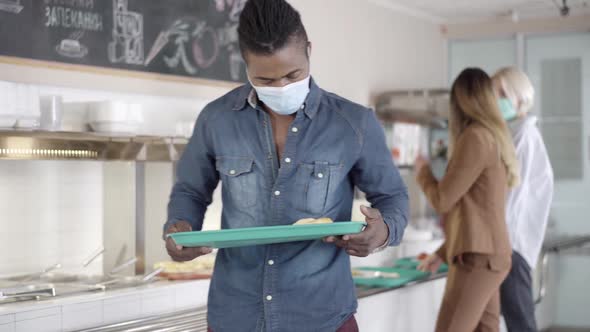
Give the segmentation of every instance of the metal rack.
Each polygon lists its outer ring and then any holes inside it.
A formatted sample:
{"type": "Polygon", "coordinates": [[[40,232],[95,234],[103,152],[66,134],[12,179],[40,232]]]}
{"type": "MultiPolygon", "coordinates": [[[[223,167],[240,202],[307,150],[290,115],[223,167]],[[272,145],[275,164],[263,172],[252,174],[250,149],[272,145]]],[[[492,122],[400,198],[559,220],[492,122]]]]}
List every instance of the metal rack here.
{"type": "Polygon", "coordinates": [[[125,161],[134,162],[135,168],[135,241],[135,254],[137,261],[135,268],[136,274],[145,274],[145,250],[146,162],[170,162],[174,164],[181,156],[188,142],[188,138],[155,136],[134,136],[112,135],[90,132],[60,132],[40,131],[0,130],[0,160],[75,160],[98,161],[125,161]]]}
{"type": "Polygon", "coordinates": [[[443,129],[447,127],[446,123],[449,113],[449,104],[450,92],[446,89],[422,89],[418,90],[402,90],[390,91],[382,93],[375,98],[375,109],[379,119],[385,122],[402,122],[415,123],[430,127],[443,129]]]}
{"type": "Polygon", "coordinates": [[[2,130],[0,134],[0,160],[87,160],[110,161],[114,160],[131,161],[176,161],[182,153],[188,141],[186,138],[151,136],[117,136],[86,132],[59,132],[2,130]]]}

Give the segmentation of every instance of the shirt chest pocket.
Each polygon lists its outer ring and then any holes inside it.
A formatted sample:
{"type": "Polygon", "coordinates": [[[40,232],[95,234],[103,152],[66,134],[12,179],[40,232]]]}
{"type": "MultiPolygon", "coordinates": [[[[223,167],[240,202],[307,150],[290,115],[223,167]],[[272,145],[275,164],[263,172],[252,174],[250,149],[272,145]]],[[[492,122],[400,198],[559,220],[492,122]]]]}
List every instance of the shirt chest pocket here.
{"type": "Polygon", "coordinates": [[[296,190],[295,204],[297,209],[303,212],[310,214],[315,217],[321,217],[325,209],[330,189],[330,183],[336,175],[338,167],[332,166],[327,162],[321,162],[319,161],[312,164],[308,164],[304,163],[299,165],[297,171],[295,180],[296,190]]]}
{"type": "Polygon", "coordinates": [[[254,160],[249,158],[229,157],[218,157],[216,163],[217,170],[220,174],[224,192],[224,196],[230,197],[232,202],[238,207],[245,208],[251,207],[256,204],[257,192],[257,188],[256,175],[254,171],[254,160]]]}

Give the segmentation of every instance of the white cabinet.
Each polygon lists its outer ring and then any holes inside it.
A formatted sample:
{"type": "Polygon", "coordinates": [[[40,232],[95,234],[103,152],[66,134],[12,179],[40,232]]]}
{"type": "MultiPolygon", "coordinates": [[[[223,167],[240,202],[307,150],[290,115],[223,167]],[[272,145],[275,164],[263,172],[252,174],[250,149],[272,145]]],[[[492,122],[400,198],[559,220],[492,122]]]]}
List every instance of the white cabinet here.
{"type": "Polygon", "coordinates": [[[51,302],[39,302],[15,303],[15,307],[11,308],[12,303],[2,307],[4,314],[0,315],[0,332],[64,332],[75,331],[157,315],[185,309],[206,306],[209,280],[201,280],[199,281],[173,282],[158,282],[145,287],[129,290],[114,291],[100,295],[96,294],[88,294],[89,297],[82,296],[78,298],[59,298],[51,302]]]}
{"type": "Polygon", "coordinates": [[[434,331],[436,321],[444,290],[446,279],[440,279],[371,296],[365,298],[359,299],[359,307],[356,316],[360,331],[382,332],[397,331],[419,332],[422,331],[434,331]]]}
{"type": "Polygon", "coordinates": [[[62,306],[62,327],[63,331],[75,331],[80,329],[93,327],[102,325],[103,321],[103,305],[102,301],[96,301],[92,302],[70,304],[62,306]]]}
{"type": "Polygon", "coordinates": [[[62,332],[61,323],[61,317],[58,315],[52,315],[28,320],[18,321],[15,324],[15,332],[41,332],[39,331],[48,332],[62,332]]]}
{"type": "Polygon", "coordinates": [[[199,288],[195,286],[195,282],[188,283],[181,285],[175,289],[175,304],[176,310],[199,307],[207,305],[208,292],[209,280],[204,280],[200,281],[197,281],[197,283],[201,284],[199,288]]]}
{"type": "Polygon", "coordinates": [[[14,323],[15,319],[15,315],[14,314],[11,314],[7,315],[1,315],[0,318],[0,325],[5,325],[10,323],[14,323]]]}
{"type": "Polygon", "coordinates": [[[104,301],[104,324],[110,324],[133,319],[141,317],[141,297],[138,293],[138,295],[132,295],[117,297],[118,298],[106,299],[104,301]]]}
{"type": "Polygon", "coordinates": [[[4,315],[0,316],[0,332],[14,332],[15,330],[15,316],[16,315],[13,314],[9,315],[4,315]]]}
{"type": "Polygon", "coordinates": [[[173,291],[167,290],[160,291],[154,291],[147,293],[143,293],[142,298],[141,315],[145,317],[151,315],[164,313],[172,311],[175,309],[175,295],[173,291]]]}
{"type": "Polygon", "coordinates": [[[15,332],[15,324],[13,321],[12,323],[2,324],[0,324],[0,332],[15,332]]]}
{"type": "Polygon", "coordinates": [[[41,331],[46,332],[54,332],[62,331],[61,320],[61,307],[53,307],[51,308],[22,312],[15,314],[15,332],[37,332],[41,331]]]}

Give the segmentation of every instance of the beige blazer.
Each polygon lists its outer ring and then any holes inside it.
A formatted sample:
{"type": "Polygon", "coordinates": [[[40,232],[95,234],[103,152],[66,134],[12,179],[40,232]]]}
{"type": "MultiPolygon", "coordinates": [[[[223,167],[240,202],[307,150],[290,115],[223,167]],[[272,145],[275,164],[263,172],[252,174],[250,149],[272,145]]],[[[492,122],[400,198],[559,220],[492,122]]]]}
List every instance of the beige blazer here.
{"type": "Polygon", "coordinates": [[[497,144],[491,133],[481,125],[472,124],[465,129],[456,142],[445,176],[439,182],[433,175],[429,167],[424,167],[417,176],[418,182],[434,209],[443,216],[446,241],[436,253],[447,262],[452,263],[457,256],[466,253],[474,253],[490,255],[490,268],[506,269],[512,253],[505,221],[505,203],[508,190],[505,167],[501,161],[497,144]]]}

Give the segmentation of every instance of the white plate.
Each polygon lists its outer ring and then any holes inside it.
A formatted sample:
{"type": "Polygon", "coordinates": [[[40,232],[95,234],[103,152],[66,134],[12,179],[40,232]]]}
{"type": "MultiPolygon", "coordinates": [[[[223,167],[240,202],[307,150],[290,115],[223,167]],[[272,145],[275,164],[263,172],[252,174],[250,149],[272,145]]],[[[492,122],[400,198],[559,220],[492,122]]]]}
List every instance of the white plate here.
{"type": "Polygon", "coordinates": [[[21,118],[16,121],[15,128],[22,129],[34,129],[39,127],[40,122],[39,118],[33,117],[29,118],[21,118]]]}
{"type": "Polygon", "coordinates": [[[68,132],[86,132],[88,131],[88,127],[86,123],[80,122],[62,122],[61,127],[61,131],[68,132]]]}
{"type": "Polygon", "coordinates": [[[100,102],[94,102],[88,103],[87,114],[88,112],[88,121],[92,123],[101,123],[103,122],[120,123],[128,122],[133,123],[139,123],[143,122],[143,110],[140,104],[117,101],[102,101],[100,102]]]}

